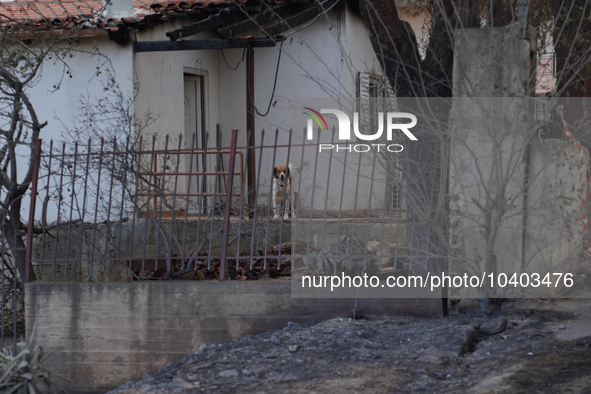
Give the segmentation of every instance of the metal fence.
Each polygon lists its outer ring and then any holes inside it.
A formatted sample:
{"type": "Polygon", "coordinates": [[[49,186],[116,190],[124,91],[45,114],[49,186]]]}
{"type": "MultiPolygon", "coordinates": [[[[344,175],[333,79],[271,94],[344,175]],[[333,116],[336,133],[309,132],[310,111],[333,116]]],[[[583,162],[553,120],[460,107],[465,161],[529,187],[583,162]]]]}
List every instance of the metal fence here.
{"type": "MultiPolygon", "coordinates": [[[[421,275],[450,269],[452,257],[457,268],[466,269],[472,260],[454,251],[465,251],[460,220],[479,221],[480,215],[460,212],[458,200],[448,190],[450,143],[445,133],[439,132],[448,124],[447,105],[421,106],[434,113],[424,117],[420,138],[403,151],[386,149],[386,144],[396,145],[396,140],[373,144],[339,139],[335,130],[319,130],[310,141],[303,132],[281,130],[257,132],[255,145],[246,146],[244,133],[235,131],[208,136],[142,138],[138,140],[90,141],[84,144],[39,144],[35,158],[27,235],[17,232],[27,242],[16,248],[1,244],[2,338],[22,332],[23,291],[14,268],[15,256],[26,253],[28,281],[72,281],[239,280],[288,279],[298,275],[345,273],[392,276],[421,275]],[[291,181],[291,190],[277,187],[275,166],[282,166],[291,181]]],[[[538,226],[530,213],[548,212],[543,198],[539,209],[529,200],[527,219],[534,223],[525,229],[534,235],[538,226]]],[[[516,195],[533,189],[530,182],[516,185],[516,195]]],[[[550,201],[555,212],[562,215],[566,209],[550,201]]],[[[538,132],[544,119],[539,119],[531,128],[538,132]]],[[[543,133],[531,132],[531,138],[536,142],[543,133]]],[[[547,249],[535,249],[533,255],[543,255],[547,249]]],[[[576,239],[571,250],[579,251],[576,239]]],[[[480,256],[475,252],[473,260],[479,262],[480,256]]],[[[513,216],[525,215],[525,208],[513,216]]]]}
{"type": "MultiPolygon", "coordinates": [[[[27,236],[22,235],[27,262],[27,281],[85,281],[218,280],[289,279],[293,274],[347,272],[352,274],[363,272],[384,273],[401,272],[408,268],[404,203],[401,192],[404,182],[400,175],[400,153],[366,152],[364,147],[341,143],[332,150],[296,137],[291,131],[259,132],[255,146],[241,145],[242,136],[235,130],[230,133],[219,133],[213,148],[206,134],[203,139],[207,148],[197,147],[195,135],[188,143],[182,136],[116,141],[89,141],[85,143],[38,143],[30,201],[23,201],[23,206],[30,206],[27,236]],[[276,189],[274,166],[286,166],[292,189],[276,189]]],[[[0,264],[2,303],[0,335],[2,347],[14,343],[24,332],[24,287],[14,269],[14,249],[4,244],[0,264]]],[[[328,139],[335,142],[335,130],[328,139]]]]}
{"type": "Polygon", "coordinates": [[[363,154],[351,146],[341,145],[339,150],[322,150],[319,144],[293,141],[291,132],[259,133],[257,146],[238,146],[238,132],[234,130],[226,145],[209,148],[196,147],[194,137],[189,149],[182,137],[120,142],[115,141],[89,142],[85,145],[50,144],[46,152],[40,154],[39,174],[33,185],[36,196],[32,204],[34,235],[28,244],[33,271],[31,279],[58,281],[119,281],[177,279],[241,279],[288,278],[294,270],[324,272],[340,270],[390,270],[402,268],[405,233],[403,224],[405,217],[400,199],[401,179],[392,178],[391,174],[396,173],[396,162],[379,154],[363,154]],[[288,167],[291,189],[275,190],[273,171],[275,165],[288,167]],[[247,163],[248,150],[253,154],[253,162],[247,163]]]}

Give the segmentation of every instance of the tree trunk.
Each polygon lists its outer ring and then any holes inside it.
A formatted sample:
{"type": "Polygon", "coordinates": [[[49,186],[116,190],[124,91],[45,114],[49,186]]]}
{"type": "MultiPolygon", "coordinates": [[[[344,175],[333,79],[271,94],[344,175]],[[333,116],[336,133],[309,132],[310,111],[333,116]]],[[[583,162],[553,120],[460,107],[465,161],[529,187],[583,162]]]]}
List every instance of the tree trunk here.
{"type": "Polygon", "coordinates": [[[9,220],[3,227],[4,237],[11,251],[13,258],[14,266],[19,275],[20,279],[23,284],[25,283],[26,263],[26,248],[25,243],[23,239],[15,229],[12,223],[9,220]]]}

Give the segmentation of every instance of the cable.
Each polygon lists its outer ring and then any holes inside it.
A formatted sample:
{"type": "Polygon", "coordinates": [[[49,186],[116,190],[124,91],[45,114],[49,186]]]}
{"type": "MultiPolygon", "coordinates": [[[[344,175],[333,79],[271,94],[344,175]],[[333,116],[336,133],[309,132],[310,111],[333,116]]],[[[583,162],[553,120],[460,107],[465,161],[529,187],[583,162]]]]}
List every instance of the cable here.
{"type": "Polygon", "coordinates": [[[256,114],[262,117],[266,117],[268,114],[273,101],[277,83],[278,73],[282,52],[282,47],[285,40],[282,40],[280,45],[280,49],[277,62],[275,75],[272,93],[266,112],[264,114],[260,113],[256,107],[255,105],[255,110],[256,114]]]}
{"type": "MultiPolygon", "coordinates": [[[[282,47],[287,37],[296,33],[309,26],[315,22],[320,16],[324,15],[334,8],[339,2],[336,0],[330,6],[317,15],[309,22],[302,26],[296,30],[283,36],[281,41],[279,54],[278,57],[275,75],[272,93],[266,112],[263,114],[255,107],[255,111],[257,115],[262,117],[266,117],[270,111],[271,104],[272,105],[277,83],[278,73],[282,52],[282,47]]],[[[226,61],[225,57],[224,55],[224,60],[227,66],[232,70],[235,70],[238,66],[244,59],[244,52],[243,54],[243,58],[234,69],[231,68],[226,61]]],[[[222,55],[224,54],[222,48],[222,55]]]]}
{"type": "Polygon", "coordinates": [[[232,71],[236,70],[244,60],[245,59],[246,47],[243,51],[242,58],[233,69],[230,65],[229,65],[225,56],[224,51],[225,50],[221,49],[221,54],[222,52],[223,59],[227,67],[232,71]]]}

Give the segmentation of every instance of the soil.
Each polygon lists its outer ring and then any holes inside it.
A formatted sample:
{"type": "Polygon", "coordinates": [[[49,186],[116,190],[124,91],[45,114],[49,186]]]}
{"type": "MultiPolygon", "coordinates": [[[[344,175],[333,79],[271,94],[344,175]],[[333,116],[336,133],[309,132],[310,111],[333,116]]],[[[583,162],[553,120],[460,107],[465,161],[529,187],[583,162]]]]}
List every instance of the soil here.
{"type": "Polygon", "coordinates": [[[502,318],[487,321],[473,304],[461,307],[458,314],[436,319],[402,318],[379,320],[355,320],[346,317],[333,319],[306,328],[290,322],[283,330],[244,337],[228,343],[203,346],[199,352],[163,368],[154,375],[144,375],[141,381],[131,382],[112,392],[120,394],[135,393],[308,393],[372,393],[395,392],[430,393],[554,393],[558,392],[591,393],[591,309],[586,298],[565,300],[525,300],[509,301],[503,304],[502,318]],[[484,334],[486,325],[494,328],[484,334]]]}

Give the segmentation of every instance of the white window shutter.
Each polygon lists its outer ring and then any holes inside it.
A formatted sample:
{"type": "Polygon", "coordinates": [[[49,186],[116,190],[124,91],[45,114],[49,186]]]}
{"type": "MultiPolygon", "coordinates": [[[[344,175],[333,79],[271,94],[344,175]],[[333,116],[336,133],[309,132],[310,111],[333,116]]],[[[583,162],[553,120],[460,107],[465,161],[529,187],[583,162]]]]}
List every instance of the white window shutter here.
{"type": "MultiPolygon", "coordinates": [[[[377,116],[379,112],[391,112],[396,110],[396,98],[394,90],[390,86],[388,79],[376,74],[365,72],[359,72],[357,82],[357,111],[359,115],[360,128],[372,130],[377,130],[377,116]]],[[[403,179],[400,164],[400,155],[386,155],[387,176],[385,208],[389,211],[404,209],[402,188],[403,186],[403,179]]],[[[383,139],[387,138],[384,132],[383,139]]],[[[384,139],[384,143],[389,142],[384,139]]]]}

